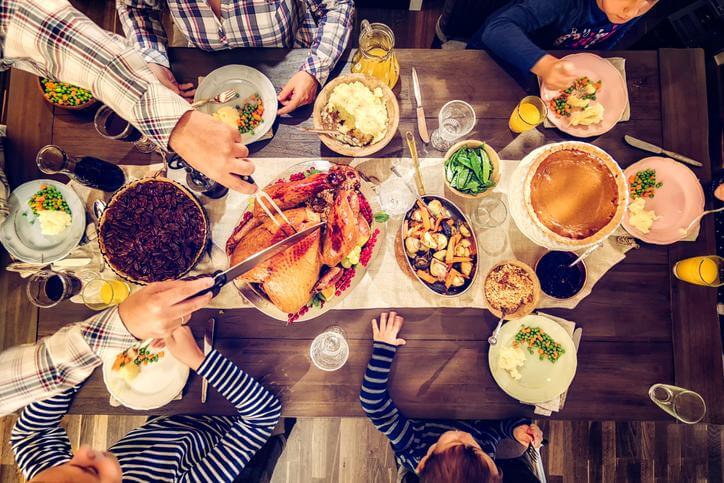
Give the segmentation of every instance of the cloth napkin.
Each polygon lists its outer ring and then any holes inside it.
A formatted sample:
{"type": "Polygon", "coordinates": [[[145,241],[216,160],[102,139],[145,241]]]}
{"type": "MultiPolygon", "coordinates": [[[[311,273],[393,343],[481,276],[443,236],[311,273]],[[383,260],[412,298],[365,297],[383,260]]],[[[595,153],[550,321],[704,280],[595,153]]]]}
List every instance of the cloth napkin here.
{"type": "MultiPolygon", "coordinates": [[[[576,323],[562,318],[540,312],[537,312],[536,314],[547,318],[557,323],[572,337],[576,351],[578,351],[582,334],[582,328],[576,329],[576,323]]],[[[567,390],[559,396],[549,401],[539,403],[535,405],[534,413],[540,415],[549,416],[554,412],[562,411],[567,395],[567,390]]],[[[527,403],[520,402],[523,404],[529,404],[527,403]]]]}
{"type": "MultiPolygon", "coordinates": [[[[622,76],[625,84],[627,87],[626,78],[625,64],[626,58],[618,57],[605,58],[610,63],[619,71],[622,76]]],[[[624,112],[619,122],[626,122],[630,120],[630,115],[631,115],[629,99],[628,94],[628,90],[626,90],[626,107],[624,112]]],[[[545,128],[553,128],[555,127],[547,117],[543,124],[545,128]]],[[[538,77],[539,87],[541,83],[541,78],[538,77]]]]}

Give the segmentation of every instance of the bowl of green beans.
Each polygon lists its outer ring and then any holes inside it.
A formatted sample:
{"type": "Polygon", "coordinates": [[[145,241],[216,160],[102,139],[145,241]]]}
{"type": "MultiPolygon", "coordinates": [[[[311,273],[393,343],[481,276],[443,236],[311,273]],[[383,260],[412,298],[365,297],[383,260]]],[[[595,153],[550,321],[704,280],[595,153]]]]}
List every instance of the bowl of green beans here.
{"type": "Polygon", "coordinates": [[[39,77],[39,81],[38,85],[42,95],[46,101],[54,106],[64,109],[73,110],[83,110],[95,105],[97,101],[90,91],[65,82],[55,81],[51,79],[39,77]]]}

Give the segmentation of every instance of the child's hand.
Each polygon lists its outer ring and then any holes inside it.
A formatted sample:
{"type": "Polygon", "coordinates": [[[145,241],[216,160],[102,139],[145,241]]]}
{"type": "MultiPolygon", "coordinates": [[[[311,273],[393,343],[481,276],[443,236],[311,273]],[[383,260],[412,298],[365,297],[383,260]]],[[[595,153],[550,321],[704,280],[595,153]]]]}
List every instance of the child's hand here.
{"type": "Polygon", "coordinates": [[[183,326],[178,328],[168,337],[164,341],[167,348],[175,358],[193,370],[196,371],[204,360],[205,356],[196,342],[190,328],[183,326]]]}
{"type": "Polygon", "coordinates": [[[404,322],[404,318],[395,312],[388,313],[384,312],[380,314],[380,318],[379,327],[376,319],[372,319],[373,340],[377,342],[384,342],[394,346],[398,346],[406,344],[405,340],[397,337],[400,330],[404,322]]]}
{"type": "Polygon", "coordinates": [[[568,61],[563,61],[551,55],[547,55],[540,59],[531,70],[542,78],[543,83],[548,87],[554,89],[563,89],[567,88],[575,81],[576,77],[573,64],[568,61]]]}
{"type": "Polygon", "coordinates": [[[514,438],[521,444],[527,448],[531,444],[538,449],[541,445],[543,440],[543,434],[541,429],[535,424],[529,425],[521,425],[516,427],[513,431],[514,438]]]}

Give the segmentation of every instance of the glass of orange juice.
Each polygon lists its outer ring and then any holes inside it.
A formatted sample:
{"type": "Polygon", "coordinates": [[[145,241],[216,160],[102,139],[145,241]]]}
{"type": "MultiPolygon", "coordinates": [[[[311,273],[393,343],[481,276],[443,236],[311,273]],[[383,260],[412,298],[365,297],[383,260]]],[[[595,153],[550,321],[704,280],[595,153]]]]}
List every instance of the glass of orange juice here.
{"type": "Polygon", "coordinates": [[[509,120],[509,128],[516,133],[521,133],[534,128],[543,122],[547,115],[547,108],[544,101],[540,97],[534,96],[527,96],[521,100],[515,108],[509,120]]]}
{"type": "Polygon", "coordinates": [[[96,278],[85,283],[81,294],[84,304],[89,308],[95,310],[104,310],[108,308],[119,304],[125,300],[130,293],[130,287],[128,283],[122,280],[96,278]]]}
{"type": "Polygon", "coordinates": [[[718,287],[724,285],[724,258],[715,255],[694,257],[678,261],[673,268],[673,273],[678,279],[692,284],[713,287],[718,287]]]}
{"type": "Polygon", "coordinates": [[[359,47],[353,56],[351,72],[367,74],[378,79],[387,84],[392,89],[398,81],[400,68],[394,49],[395,39],[393,32],[388,26],[380,23],[371,23],[366,20],[362,20],[360,27],[359,47]]]}

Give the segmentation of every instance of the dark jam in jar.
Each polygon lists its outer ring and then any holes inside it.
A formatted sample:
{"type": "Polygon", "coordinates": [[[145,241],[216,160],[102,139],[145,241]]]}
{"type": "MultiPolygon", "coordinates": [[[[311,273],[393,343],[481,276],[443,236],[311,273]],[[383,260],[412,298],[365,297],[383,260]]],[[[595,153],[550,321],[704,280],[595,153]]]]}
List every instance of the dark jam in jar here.
{"type": "Polygon", "coordinates": [[[550,251],[541,257],[536,266],[535,270],[540,282],[542,291],[550,296],[561,299],[567,299],[577,294],[582,288],[586,279],[586,271],[585,266],[582,261],[572,267],[568,266],[579,257],[574,252],[558,251],[550,251]]]}

